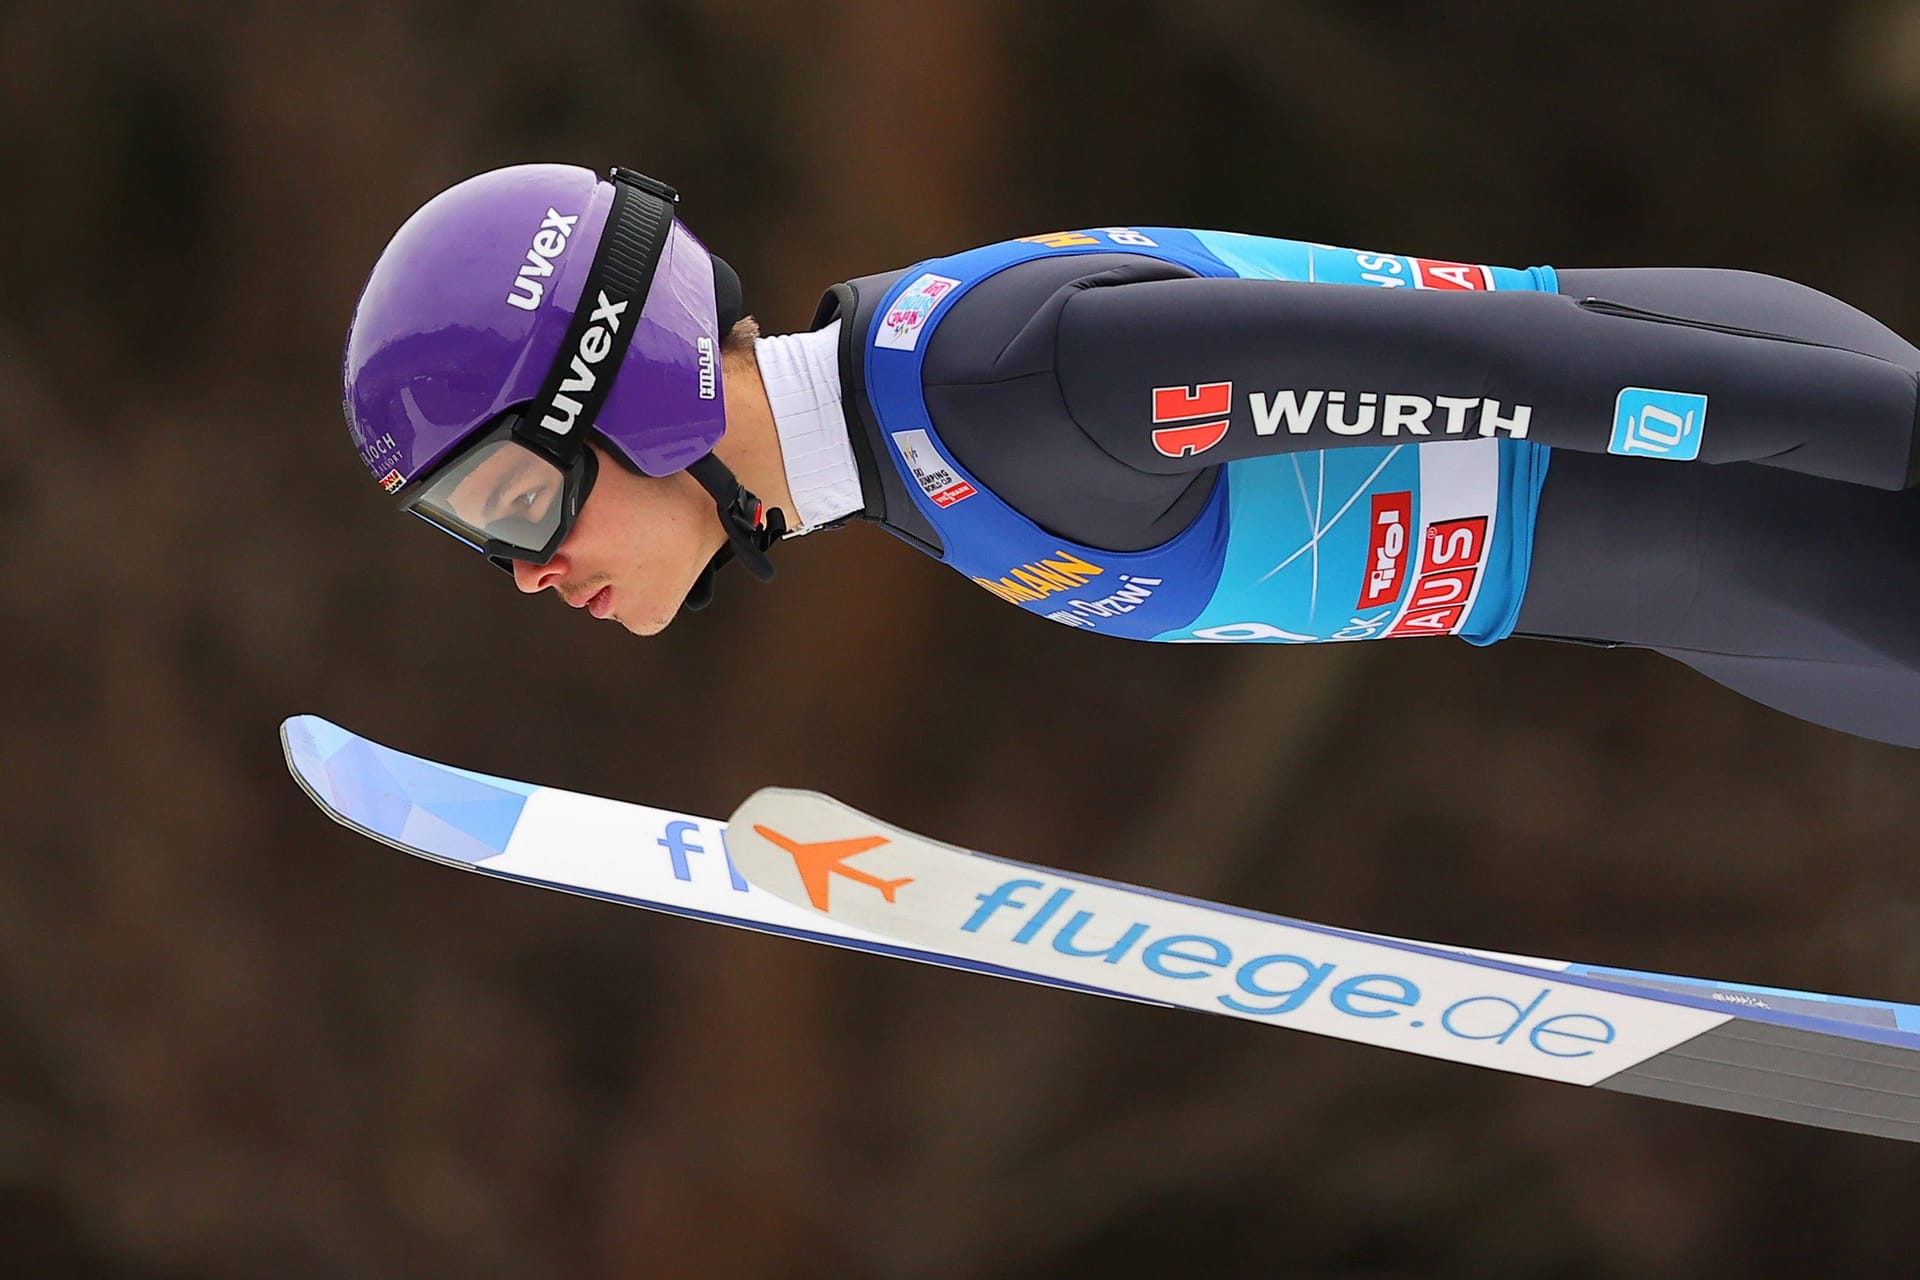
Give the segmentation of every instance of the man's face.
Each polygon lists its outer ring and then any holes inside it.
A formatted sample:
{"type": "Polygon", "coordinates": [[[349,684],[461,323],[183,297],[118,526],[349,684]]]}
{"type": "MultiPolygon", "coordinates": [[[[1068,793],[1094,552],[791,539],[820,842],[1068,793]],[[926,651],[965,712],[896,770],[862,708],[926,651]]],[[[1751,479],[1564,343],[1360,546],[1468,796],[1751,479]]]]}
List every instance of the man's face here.
{"type": "Polygon", "coordinates": [[[569,534],[546,566],[514,562],[514,578],[521,591],[534,593],[550,587],[575,608],[590,606],[595,617],[612,617],[636,635],[653,635],[669,625],[696,578],[725,540],[708,494],[686,473],[659,478],[637,475],[594,446],[598,461],[597,479],[569,534]]]}

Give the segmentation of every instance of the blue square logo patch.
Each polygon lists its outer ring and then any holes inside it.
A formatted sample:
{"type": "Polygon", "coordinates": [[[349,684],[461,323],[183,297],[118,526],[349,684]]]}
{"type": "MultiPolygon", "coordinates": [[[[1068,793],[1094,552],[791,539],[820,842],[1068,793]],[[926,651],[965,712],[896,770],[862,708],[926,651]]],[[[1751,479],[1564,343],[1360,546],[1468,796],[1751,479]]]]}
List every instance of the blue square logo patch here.
{"type": "Polygon", "coordinates": [[[1694,460],[1698,456],[1706,416],[1708,396],[1689,393],[1628,386],[1618,393],[1609,453],[1683,461],[1694,460]]]}

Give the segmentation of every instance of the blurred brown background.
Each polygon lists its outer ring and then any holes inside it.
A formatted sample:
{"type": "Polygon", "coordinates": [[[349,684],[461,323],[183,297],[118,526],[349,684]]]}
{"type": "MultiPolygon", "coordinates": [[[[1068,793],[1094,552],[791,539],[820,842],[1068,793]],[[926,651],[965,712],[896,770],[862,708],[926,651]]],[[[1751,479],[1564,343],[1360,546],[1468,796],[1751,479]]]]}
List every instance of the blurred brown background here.
{"type": "Polygon", "coordinates": [[[464,876],[388,851],[325,822],[284,775],[275,724],[310,710],[404,749],[533,780],[721,816],[759,784],[807,785],[956,842],[1335,923],[1538,954],[1920,1001],[1920,756],[1791,722],[1649,654],[1410,641],[1307,652],[1123,645],[1036,621],[867,529],[789,544],[771,589],[729,580],[715,609],[648,643],[512,594],[482,562],[391,508],[354,459],[338,413],[338,353],[357,288],[388,235],[427,196],[475,171],[531,158],[639,166],[679,185],[688,222],[737,265],[769,331],[803,326],[825,284],[982,241],[1076,225],[1183,223],[1517,265],[1733,265],[1802,279],[1920,335],[1920,7],[1917,3],[1346,4],[1275,0],[941,5],[892,0],[261,5],[0,4],[0,417],[0,635],[8,675],[0,758],[0,1276],[237,1277],[1811,1276],[1912,1275],[1920,1153],[1900,1145],[1556,1086],[1297,1035],[829,951],[464,876]]]}

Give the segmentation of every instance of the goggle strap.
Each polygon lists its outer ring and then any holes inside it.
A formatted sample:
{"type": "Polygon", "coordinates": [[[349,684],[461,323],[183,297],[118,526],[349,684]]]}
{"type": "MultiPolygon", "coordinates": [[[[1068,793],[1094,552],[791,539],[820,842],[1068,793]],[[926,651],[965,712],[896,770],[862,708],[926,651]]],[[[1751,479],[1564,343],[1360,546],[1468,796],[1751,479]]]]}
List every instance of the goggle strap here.
{"type": "Polygon", "coordinates": [[[538,395],[526,408],[513,435],[565,467],[586,450],[586,438],[606,400],[640,320],[674,218],[673,205],[679,198],[670,187],[625,169],[615,168],[610,175],[614,185],[613,201],[582,290],[552,366],[538,395]],[[590,362],[595,375],[591,388],[563,393],[562,384],[576,378],[576,356],[584,364],[597,344],[583,345],[589,331],[597,326],[605,330],[608,342],[599,359],[590,362]],[[572,402],[556,413],[555,402],[563,397],[572,402]],[[561,425],[558,431],[543,425],[550,419],[561,425]]]}

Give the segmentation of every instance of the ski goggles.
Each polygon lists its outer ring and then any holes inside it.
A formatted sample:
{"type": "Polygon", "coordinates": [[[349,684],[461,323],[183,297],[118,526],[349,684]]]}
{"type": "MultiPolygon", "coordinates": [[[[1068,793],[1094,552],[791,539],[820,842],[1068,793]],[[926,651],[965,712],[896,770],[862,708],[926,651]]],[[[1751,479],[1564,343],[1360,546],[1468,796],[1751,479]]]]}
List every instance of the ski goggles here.
{"type": "Polygon", "coordinates": [[[417,495],[403,494],[401,506],[486,554],[498,566],[512,573],[514,560],[543,566],[551,561],[573,526],[597,476],[597,459],[587,440],[639,324],[616,325],[601,318],[631,306],[636,317],[642,312],[673,223],[678,194],[666,184],[618,166],[609,173],[614,189],[608,218],[574,312],[540,392],[529,404],[508,412],[435,472],[417,495]],[[606,373],[581,388],[578,369],[584,359],[606,373]]]}
{"type": "Polygon", "coordinates": [[[511,573],[515,561],[538,565],[549,563],[571,531],[597,477],[597,457],[591,448],[581,447],[568,459],[557,459],[524,443],[520,437],[522,412],[510,413],[437,470],[427,485],[403,500],[402,507],[486,555],[497,565],[511,573]]]}

